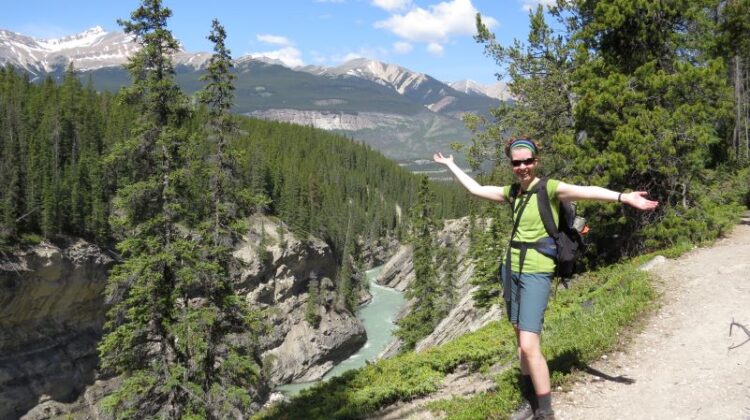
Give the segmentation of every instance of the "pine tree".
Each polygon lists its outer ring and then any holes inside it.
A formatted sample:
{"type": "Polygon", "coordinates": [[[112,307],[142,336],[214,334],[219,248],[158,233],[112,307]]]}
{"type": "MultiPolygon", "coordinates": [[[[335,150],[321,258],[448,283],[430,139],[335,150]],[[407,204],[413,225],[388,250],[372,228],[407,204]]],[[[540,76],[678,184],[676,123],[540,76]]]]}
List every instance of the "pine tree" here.
{"type": "MultiPolygon", "coordinates": [[[[115,233],[119,239],[118,248],[124,261],[112,270],[107,290],[113,303],[108,315],[107,332],[99,347],[103,370],[123,375],[123,386],[105,400],[104,405],[118,417],[156,417],[211,416],[201,386],[190,375],[200,354],[205,354],[207,330],[218,315],[200,304],[204,298],[194,292],[203,279],[195,268],[201,265],[202,249],[189,235],[181,232],[180,223],[186,220],[183,199],[186,175],[182,159],[185,135],[182,130],[186,115],[186,101],[175,82],[171,57],[179,45],[165,25],[172,12],[157,0],[144,0],[128,21],[119,21],[126,33],[133,35],[141,47],[127,65],[134,82],[128,90],[128,99],[140,109],[139,118],[132,132],[133,136],[115,147],[114,155],[127,162],[127,185],[121,185],[115,199],[115,233]]],[[[243,376],[249,372],[238,370],[237,375],[243,376]]]]}
{"type": "Polygon", "coordinates": [[[438,306],[441,292],[434,260],[434,233],[436,226],[433,212],[434,198],[430,190],[429,182],[427,176],[422,176],[415,204],[410,215],[410,242],[413,248],[413,263],[415,278],[406,291],[405,297],[413,300],[412,310],[407,315],[398,321],[398,328],[395,333],[403,342],[405,349],[413,349],[418,341],[430,334],[441,319],[438,306]]]}
{"type": "Polygon", "coordinates": [[[594,215],[593,222],[609,235],[618,234],[623,242],[614,244],[609,237],[600,240],[600,246],[614,247],[613,251],[637,252],[645,246],[667,245],[674,239],[692,235],[688,225],[678,223],[690,212],[702,210],[700,190],[694,187],[707,182],[708,169],[713,165],[711,148],[721,142],[717,122],[729,117],[729,92],[723,62],[706,56],[705,43],[696,43],[696,34],[705,34],[706,10],[701,2],[671,0],[655,3],[645,0],[610,0],[597,2],[575,1],[568,4],[569,26],[576,45],[576,68],[573,78],[577,100],[574,111],[577,132],[581,133],[576,143],[575,168],[582,178],[596,185],[604,185],[616,190],[631,188],[646,190],[663,204],[656,212],[632,214],[622,219],[622,208],[613,207],[594,215]],[[646,241],[635,235],[642,230],[646,241]]]}
{"type": "MultiPolygon", "coordinates": [[[[722,75],[725,70],[722,62],[709,56],[712,33],[709,15],[710,1],[667,0],[655,3],[647,0],[582,0],[559,3],[550,10],[563,31],[557,36],[545,22],[541,7],[531,15],[529,41],[525,47],[518,42],[511,47],[500,47],[478,18],[478,41],[486,43],[488,53],[507,66],[512,78],[510,86],[519,103],[518,107],[505,107],[494,112],[497,121],[485,127],[471,119],[478,140],[474,150],[487,151],[484,156],[503,157],[503,133],[527,134],[539,138],[547,151],[543,152],[544,170],[569,182],[604,186],[616,190],[632,188],[647,191],[663,204],[656,212],[631,214],[621,206],[584,203],[579,210],[596,205],[598,211],[586,214],[597,228],[590,237],[589,251],[613,259],[651,247],[694,238],[696,230],[678,222],[688,214],[702,213],[700,187],[709,181],[710,169],[718,163],[722,127],[729,114],[727,84],[722,75]],[[479,148],[493,141],[492,148],[479,148]]],[[[511,180],[506,168],[491,175],[503,185],[511,180]]]]}
{"type": "Polygon", "coordinates": [[[232,290],[230,279],[234,264],[232,252],[239,235],[236,229],[240,224],[237,181],[235,160],[228,147],[229,138],[236,135],[237,128],[229,112],[233,99],[233,76],[230,72],[232,65],[230,51],[225,47],[226,32],[218,21],[214,19],[209,39],[214,45],[214,53],[209,62],[206,75],[200,79],[208,82],[198,99],[207,106],[209,113],[207,132],[209,159],[206,163],[210,187],[210,212],[200,231],[204,263],[196,268],[201,279],[194,294],[205,297],[205,302],[188,309],[196,314],[191,319],[197,321],[196,327],[203,329],[207,335],[200,338],[204,351],[194,354],[195,363],[187,373],[188,379],[200,385],[209,417],[222,418],[248,412],[253,401],[263,399],[268,387],[261,376],[258,338],[259,316],[232,290]],[[233,343],[232,335],[242,334],[244,338],[240,343],[233,343]]]}
{"type": "Polygon", "coordinates": [[[720,11],[717,19],[716,54],[724,58],[728,64],[729,81],[733,89],[734,109],[734,123],[732,128],[730,144],[733,157],[742,165],[750,165],[750,18],[750,0],[730,0],[724,1],[716,0],[718,4],[716,9],[720,11]]]}
{"type": "Polygon", "coordinates": [[[561,152],[565,151],[561,144],[569,143],[573,135],[573,98],[571,78],[573,70],[573,43],[565,34],[555,34],[545,19],[544,8],[540,5],[529,16],[529,35],[525,44],[517,40],[511,46],[505,47],[498,43],[495,37],[481,21],[481,16],[477,15],[478,33],[474,40],[485,45],[485,54],[493,58],[501,68],[507,68],[508,87],[515,100],[512,104],[503,103],[498,108],[491,110],[492,122],[481,116],[466,116],[467,124],[473,135],[473,142],[470,152],[470,161],[476,169],[484,161],[492,161],[503,168],[505,140],[510,137],[525,136],[541,140],[542,146],[546,148],[544,169],[559,176],[565,176],[570,163],[561,152]]]}

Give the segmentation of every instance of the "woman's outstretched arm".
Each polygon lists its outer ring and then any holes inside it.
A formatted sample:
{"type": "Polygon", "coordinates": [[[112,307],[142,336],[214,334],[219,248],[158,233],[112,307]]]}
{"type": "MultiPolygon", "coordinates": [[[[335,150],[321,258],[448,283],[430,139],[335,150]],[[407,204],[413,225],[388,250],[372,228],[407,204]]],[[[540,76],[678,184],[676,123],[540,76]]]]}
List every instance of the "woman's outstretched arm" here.
{"type": "Polygon", "coordinates": [[[505,199],[502,187],[494,186],[483,186],[478,183],[455,164],[452,155],[446,157],[442,155],[443,154],[439,152],[433,155],[433,160],[438,163],[445,165],[468,191],[475,196],[486,199],[500,202],[504,202],[505,199]]]}
{"type": "Polygon", "coordinates": [[[617,192],[605,188],[594,186],[580,186],[560,182],[556,191],[557,196],[560,200],[569,201],[591,200],[602,201],[610,201],[614,202],[619,201],[640,210],[653,210],[658,206],[658,202],[645,198],[649,194],[644,191],[637,191],[626,193],[617,192]]]}

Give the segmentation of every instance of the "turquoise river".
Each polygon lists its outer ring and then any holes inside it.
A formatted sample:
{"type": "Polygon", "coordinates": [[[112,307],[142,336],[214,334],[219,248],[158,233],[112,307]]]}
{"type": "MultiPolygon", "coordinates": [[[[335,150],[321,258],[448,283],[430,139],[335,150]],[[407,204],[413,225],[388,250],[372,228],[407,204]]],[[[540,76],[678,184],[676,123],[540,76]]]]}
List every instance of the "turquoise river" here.
{"type": "MultiPolygon", "coordinates": [[[[402,293],[394,289],[379,285],[374,282],[382,267],[377,267],[366,272],[366,277],[369,283],[369,288],[372,298],[370,303],[361,307],[357,315],[364,325],[367,335],[367,341],[359,351],[337,365],[322,378],[323,381],[341,374],[346,371],[364,366],[367,361],[374,361],[381,352],[393,338],[393,331],[395,327],[394,320],[396,315],[402,308],[406,302],[402,293]]],[[[319,381],[290,384],[276,388],[286,395],[292,396],[304,389],[311,387],[319,381]]]]}

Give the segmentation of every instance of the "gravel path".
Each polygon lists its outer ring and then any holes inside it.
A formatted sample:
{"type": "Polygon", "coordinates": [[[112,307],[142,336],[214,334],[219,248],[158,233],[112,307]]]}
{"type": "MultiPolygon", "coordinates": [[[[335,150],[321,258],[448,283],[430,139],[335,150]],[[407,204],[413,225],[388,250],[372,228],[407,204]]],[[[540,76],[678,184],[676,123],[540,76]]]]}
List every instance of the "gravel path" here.
{"type": "Polygon", "coordinates": [[[556,418],[565,420],[582,419],[750,419],[750,212],[741,223],[726,237],[709,248],[696,249],[675,260],[668,260],[651,271],[658,275],[657,287],[662,294],[661,308],[645,322],[645,326],[622,351],[607,355],[590,367],[602,374],[583,373],[570,390],[559,390],[553,395],[556,418]],[[601,377],[628,379],[617,381],[601,377]]]}

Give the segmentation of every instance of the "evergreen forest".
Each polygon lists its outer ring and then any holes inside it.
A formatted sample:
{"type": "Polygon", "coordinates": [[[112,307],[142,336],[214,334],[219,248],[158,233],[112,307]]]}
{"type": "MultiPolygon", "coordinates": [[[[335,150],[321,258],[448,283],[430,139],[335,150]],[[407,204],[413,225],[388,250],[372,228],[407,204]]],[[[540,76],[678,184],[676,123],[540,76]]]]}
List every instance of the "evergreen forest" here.
{"type": "MultiPolygon", "coordinates": [[[[374,363],[303,393],[301,398],[261,413],[266,418],[364,418],[386,405],[434,393],[442,379],[463,365],[474,371],[511,363],[516,348],[510,332],[495,324],[422,355],[408,351],[440,322],[456,299],[451,281],[457,266],[455,254],[435,246],[441,220],[469,216],[476,305],[485,307],[499,302],[498,262],[506,247],[510,228],[508,208],[470,199],[455,183],[438,183],[413,175],[362,143],[309,127],[255,120],[230,114],[234,99],[232,57],[224,44],[227,34],[217,20],[207,32],[215,50],[195,95],[180,91],[170,57],[180,47],[166,24],[172,12],[157,0],[144,0],[128,19],[118,22],[142,47],[127,65],[132,84],[118,92],[98,92],[69,66],[59,84],[50,77],[38,83],[11,67],[0,68],[0,253],[43,241],[78,236],[113,250],[121,261],[111,272],[106,295],[111,305],[99,351],[103,373],[124,376],[123,386],[103,401],[104,409],[120,418],[243,418],[268,396],[257,345],[264,333],[263,316],[231,291],[232,249],[242,238],[247,217],[258,212],[279,219],[301,238],[319,237],[332,247],[339,266],[337,289],[347,310],[355,310],[360,285],[350,281],[369,248],[395,241],[413,245],[415,280],[406,294],[414,304],[395,332],[408,350],[395,359],[374,363]]],[[[502,46],[477,14],[475,39],[496,62],[515,99],[481,116],[465,116],[474,144],[462,150],[484,184],[504,185],[514,180],[503,153],[506,139],[522,135],[541,140],[544,174],[572,183],[598,185],[618,191],[642,190],[661,203],[657,211],[639,214],[615,203],[582,203],[578,208],[591,227],[580,283],[550,311],[550,355],[570,355],[573,344],[591,345],[574,353],[580,359],[597,357],[654,299],[644,275],[628,266],[630,259],[659,250],[683,249],[718,238],[735,224],[750,199],[750,0],[559,0],[555,6],[529,12],[529,39],[502,46]],[[594,338],[581,336],[581,305],[602,308],[602,334],[594,338]]],[[[480,398],[442,402],[431,407],[455,418],[505,418],[519,400],[511,373],[498,374],[499,391],[480,398]]],[[[555,384],[578,362],[561,357],[551,364],[555,384]]]]}
{"type": "MultiPolygon", "coordinates": [[[[616,191],[645,191],[661,204],[655,212],[640,213],[616,204],[580,202],[577,212],[587,218],[591,229],[583,265],[590,269],[657,249],[700,243],[719,237],[738,220],[739,212],[750,202],[748,170],[750,164],[749,107],[750,67],[750,2],[742,0],[677,0],[662,2],[613,0],[601,1],[562,1],[546,10],[541,6],[529,13],[529,37],[509,45],[500,45],[478,15],[476,41],[484,46],[486,55],[495,60],[517,101],[492,110],[490,117],[468,116],[465,121],[474,134],[473,144],[465,151],[473,168],[492,167],[480,177],[486,183],[505,185],[513,180],[504,152],[506,138],[526,135],[541,141],[542,173],[571,183],[603,186],[616,191]]],[[[494,222],[472,232],[474,252],[479,272],[474,281],[481,287],[476,296],[481,305],[491,303],[498,292],[494,276],[496,250],[502,249],[509,232],[506,211],[480,204],[473,211],[480,221],[490,217],[494,222]]]]}
{"type": "MultiPolygon", "coordinates": [[[[0,252],[8,252],[20,246],[77,236],[115,251],[120,261],[111,271],[106,296],[111,305],[99,350],[102,373],[122,375],[125,383],[101,404],[118,418],[159,416],[213,418],[240,417],[268,395],[258,345],[264,330],[262,315],[232,291],[230,274],[237,264],[230,254],[246,230],[244,220],[256,212],[278,218],[300,238],[322,238],[332,249],[339,268],[336,285],[344,310],[355,311],[362,285],[354,282],[361,256],[369,247],[399,241],[422,180],[363,144],[313,128],[232,116],[234,92],[231,55],[225,46],[226,32],[216,20],[208,36],[215,49],[202,78],[203,88],[192,97],[179,90],[171,57],[179,45],[165,24],[172,13],[157,0],[144,1],[121,26],[142,46],[127,66],[133,84],[115,93],[97,92],[90,81],[82,84],[72,64],[59,84],[50,77],[40,83],[30,83],[29,76],[10,67],[0,68],[0,252]]],[[[430,183],[440,217],[456,217],[464,214],[466,196],[454,184],[430,183]]]]}
{"type": "MultiPolygon", "coordinates": [[[[0,98],[2,143],[0,173],[2,188],[0,243],[6,249],[20,243],[29,243],[62,235],[79,236],[106,247],[114,243],[110,221],[112,201],[118,188],[127,182],[127,175],[113,153],[131,133],[139,110],[123,100],[123,95],[95,91],[92,86],[80,82],[73,68],[69,69],[62,83],[56,85],[50,78],[39,84],[31,83],[26,75],[10,67],[0,68],[0,98]]],[[[242,211],[247,213],[260,212],[279,217],[296,233],[324,238],[341,256],[349,226],[351,237],[376,241],[388,235],[400,236],[399,219],[408,217],[409,208],[416,199],[420,179],[364,144],[314,128],[233,116],[237,129],[227,146],[236,154],[237,182],[245,192],[261,199],[250,202],[242,211]]],[[[465,214],[466,198],[462,191],[449,184],[435,182],[430,184],[439,203],[434,206],[440,217],[450,218],[465,214]]],[[[197,137],[209,118],[207,110],[196,106],[189,110],[186,131],[197,137]]],[[[197,183],[209,181],[202,177],[193,180],[197,183]]]]}

